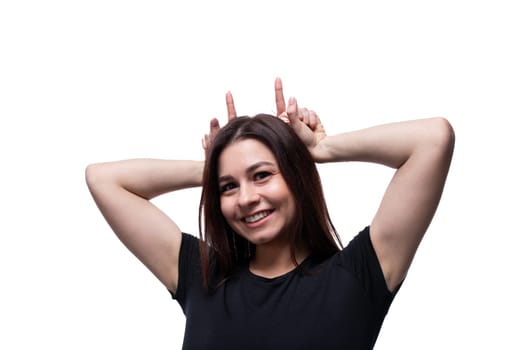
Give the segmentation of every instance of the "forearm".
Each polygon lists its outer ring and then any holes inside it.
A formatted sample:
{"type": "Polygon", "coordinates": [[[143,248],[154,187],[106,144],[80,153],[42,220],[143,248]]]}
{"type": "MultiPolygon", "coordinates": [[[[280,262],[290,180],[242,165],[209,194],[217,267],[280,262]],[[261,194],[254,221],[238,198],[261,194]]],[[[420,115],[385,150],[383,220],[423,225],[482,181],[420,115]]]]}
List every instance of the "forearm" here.
{"type": "Polygon", "coordinates": [[[399,168],[412,156],[421,152],[451,152],[450,146],[453,142],[453,131],[445,118],[431,118],[380,125],[361,130],[328,136],[319,143],[318,148],[313,157],[319,162],[362,161],[382,164],[394,168],[399,168]]]}
{"type": "Polygon", "coordinates": [[[128,191],[146,199],[150,199],[164,193],[182,189],[200,186],[202,182],[202,175],[204,163],[201,161],[177,160],[141,159],[126,160],[104,163],[93,164],[88,166],[86,170],[86,178],[88,185],[91,190],[109,185],[122,187],[128,191]]]}

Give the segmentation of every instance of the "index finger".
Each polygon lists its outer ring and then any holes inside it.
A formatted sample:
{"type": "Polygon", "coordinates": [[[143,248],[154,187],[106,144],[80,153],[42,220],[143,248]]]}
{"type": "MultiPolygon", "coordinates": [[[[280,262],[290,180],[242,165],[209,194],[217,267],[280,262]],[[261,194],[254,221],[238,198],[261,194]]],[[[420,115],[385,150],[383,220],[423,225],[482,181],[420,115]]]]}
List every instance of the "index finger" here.
{"type": "Polygon", "coordinates": [[[228,91],[226,95],[227,113],[228,117],[228,121],[229,121],[237,117],[236,111],[235,109],[233,97],[230,91],[228,91]]]}
{"type": "Polygon", "coordinates": [[[284,97],[282,85],[282,82],[280,78],[276,78],[275,83],[275,98],[277,110],[277,116],[281,115],[282,113],[286,112],[286,103],[284,97]]]}

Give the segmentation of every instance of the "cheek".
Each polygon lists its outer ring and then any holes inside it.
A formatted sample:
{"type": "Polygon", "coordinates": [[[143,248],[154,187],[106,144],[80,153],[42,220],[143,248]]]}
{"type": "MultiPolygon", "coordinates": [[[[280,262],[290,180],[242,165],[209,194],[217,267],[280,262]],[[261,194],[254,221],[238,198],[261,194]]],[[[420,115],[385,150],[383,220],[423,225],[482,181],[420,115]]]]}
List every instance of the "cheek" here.
{"type": "Polygon", "coordinates": [[[233,207],[231,198],[227,197],[221,197],[220,204],[220,208],[223,215],[227,220],[230,220],[233,214],[233,207]]]}
{"type": "Polygon", "coordinates": [[[287,186],[285,182],[279,182],[274,184],[268,189],[271,194],[272,197],[280,201],[281,202],[288,204],[293,203],[293,199],[292,195],[287,186]]]}
{"type": "Polygon", "coordinates": [[[285,201],[288,208],[289,212],[291,215],[295,215],[296,210],[296,206],[294,197],[286,184],[284,184],[281,191],[282,195],[283,201],[285,201]]]}
{"type": "Polygon", "coordinates": [[[288,198],[287,205],[287,209],[290,219],[293,219],[296,215],[296,206],[293,198],[291,196],[288,198]]]}
{"type": "Polygon", "coordinates": [[[282,210],[284,210],[284,213],[291,218],[295,216],[296,211],[294,198],[293,197],[287,186],[283,185],[275,186],[272,190],[272,197],[275,202],[273,203],[279,203],[282,210]]]}

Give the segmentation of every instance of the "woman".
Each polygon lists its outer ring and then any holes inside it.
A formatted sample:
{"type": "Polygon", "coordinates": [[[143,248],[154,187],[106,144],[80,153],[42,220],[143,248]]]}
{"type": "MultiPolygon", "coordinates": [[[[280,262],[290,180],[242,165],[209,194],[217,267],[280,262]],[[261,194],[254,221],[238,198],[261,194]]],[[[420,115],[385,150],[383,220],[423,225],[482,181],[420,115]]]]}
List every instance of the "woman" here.
{"type": "Polygon", "coordinates": [[[87,166],[86,175],[89,188],[102,213],[120,239],[158,278],[180,304],[187,318],[184,348],[192,349],[225,348],[275,349],[288,348],[313,349],[371,349],[392,300],[404,278],[418,246],[433,217],[443,189],[453,152],[454,134],[450,124],[442,117],[382,125],[362,130],[328,136],[315,112],[299,108],[292,97],[285,105],[281,81],[277,78],[275,88],[278,118],[265,115],[237,118],[231,94],[227,94],[228,124],[220,130],[217,120],[212,120],[209,133],[203,140],[207,162],[135,159],[87,166]],[[379,163],[397,169],[376,214],[367,227],[342,250],[326,208],[315,162],[337,162],[360,161],[379,163]],[[201,201],[201,240],[181,232],[178,226],[148,200],[160,194],[199,185],[203,186],[201,201]]]}

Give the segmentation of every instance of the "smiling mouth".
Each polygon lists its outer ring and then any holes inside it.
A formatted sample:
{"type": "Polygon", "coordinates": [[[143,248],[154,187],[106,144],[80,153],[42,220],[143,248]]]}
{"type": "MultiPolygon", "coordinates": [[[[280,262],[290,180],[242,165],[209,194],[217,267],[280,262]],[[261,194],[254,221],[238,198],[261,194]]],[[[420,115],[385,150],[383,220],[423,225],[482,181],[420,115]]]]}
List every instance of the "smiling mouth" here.
{"type": "Polygon", "coordinates": [[[253,223],[258,221],[266,217],[272,213],[274,211],[272,210],[264,210],[266,211],[262,211],[250,216],[247,216],[241,220],[247,223],[253,223]]]}

